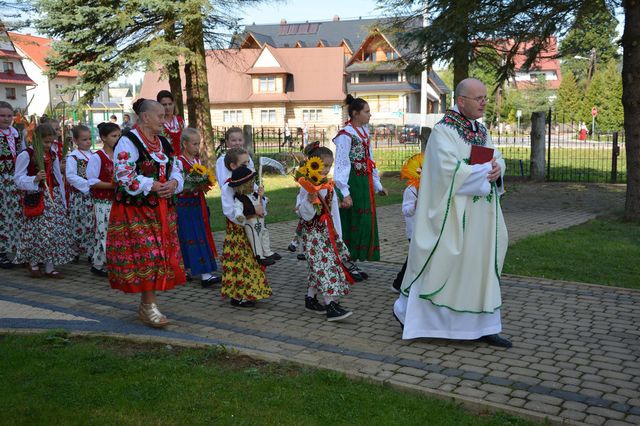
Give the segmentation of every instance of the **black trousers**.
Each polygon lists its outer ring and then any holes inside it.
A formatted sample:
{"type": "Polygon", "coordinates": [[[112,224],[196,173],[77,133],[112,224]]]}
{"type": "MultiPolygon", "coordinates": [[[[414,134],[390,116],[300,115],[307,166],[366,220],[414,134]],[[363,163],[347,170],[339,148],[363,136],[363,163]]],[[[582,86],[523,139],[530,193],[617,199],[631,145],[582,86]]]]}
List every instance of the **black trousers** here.
{"type": "MultiPolygon", "coordinates": [[[[401,289],[402,281],[403,281],[407,266],[408,258],[408,254],[401,269],[398,273],[392,285],[397,290],[401,289]]],[[[411,241],[410,239],[409,242],[411,241]]]]}

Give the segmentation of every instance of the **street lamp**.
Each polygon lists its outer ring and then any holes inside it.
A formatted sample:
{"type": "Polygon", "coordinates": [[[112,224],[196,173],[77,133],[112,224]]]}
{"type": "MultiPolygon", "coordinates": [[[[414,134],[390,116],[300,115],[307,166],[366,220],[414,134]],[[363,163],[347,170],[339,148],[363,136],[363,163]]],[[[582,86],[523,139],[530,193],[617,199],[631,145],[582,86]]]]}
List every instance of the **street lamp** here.
{"type": "Polygon", "coordinates": [[[572,58],[582,60],[588,60],[589,62],[589,66],[587,74],[587,79],[589,83],[591,79],[595,73],[596,69],[596,49],[592,48],[590,52],[590,56],[589,57],[579,56],[581,55],[576,55],[572,58]]]}

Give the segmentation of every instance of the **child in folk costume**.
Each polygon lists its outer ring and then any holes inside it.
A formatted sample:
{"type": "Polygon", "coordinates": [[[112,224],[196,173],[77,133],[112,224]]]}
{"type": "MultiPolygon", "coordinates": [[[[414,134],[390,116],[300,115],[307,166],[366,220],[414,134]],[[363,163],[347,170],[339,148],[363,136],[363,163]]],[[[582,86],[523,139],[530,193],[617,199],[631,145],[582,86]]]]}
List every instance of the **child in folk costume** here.
{"type": "Polygon", "coordinates": [[[186,278],[177,233],[177,216],[175,211],[173,197],[182,190],[183,179],[180,167],[176,166],[170,142],[160,136],[163,126],[164,109],[157,101],[138,99],[132,106],[138,117],[137,123],[132,130],[123,135],[114,149],[114,164],[116,184],[116,193],[110,216],[107,237],[107,270],[111,287],[127,293],[141,293],[141,301],[137,314],[143,323],[158,328],[168,325],[169,321],[158,309],[155,292],[169,290],[186,282],[186,278]]]}
{"type": "MultiPolygon", "coordinates": [[[[201,279],[201,286],[206,289],[221,281],[220,277],[211,274],[218,269],[215,259],[217,252],[211,231],[211,226],[209,220],[209,212],[205,199],[205,193],[201,190],[192,191],[188,192],[186,185],[184,191],[178,196],[176,209],[178,214],[178,232],[185,269],[192,275],[199,275],[201,279]]],[[[182,154],[178,157],[185,175],[189,173],[196,164],[201,164],[198,156],[201,140],[201,135],[196,129],[186,128],[182,133],[182,154]]]]}
{"type": "Polygon", "coordinates": [[[15,263],[28,263],[32,277],[42,277],[43,273],[39,265],[44,263],[44,274],[51,278],[63,278],[62,274],[54,268],[54,264],[65,264],[74,259],[73,241],[66,210],[64,183],[60,169],[59,159],[51,148],[57,134],[50,124],[41,124],[36,128],[32,146],[19,154],[17,158],[14,178],[16,186],[23,191],[24,220],[21,229],[15,263]]]}
{"type": "Polygon", "coordinates": [[[339,321],[353,314],[339,305],[338,298],[349,293],[349,286],[353,281],[344,263],[349,261],[349,253],[340,236],[341,226],[338,210],[338,202],[334,192],[334,183],[326,178],[333,163],[333,156],[330,149],[312,144],[308,146],[308,159],[303,167],[307,171],[301,173],[308,176],[297,179],[301,186],[298,199],[298,213],[302,220],[302,246],[309,266],[308,291],[305,300],[305,309],[320,314],[325,314],[328,321],[339,321]],[[319,294],[323,298],[324,306],[317,300],[319,294]]]}
{"type": "MultiPolygon", "coordinates": [[[[336,146],[336,162],[334,170],[334,176],[337,193],[340,198],[340,213],[343,229],[343,240],[348,247],[353,260],[363,260],[376,261],[380,259],[380,251],[375,200],[375,194],[384,195],[388,194],[387,190],[382,186],[373,157],[373,152],[368,131],[366,127],[371,115],[369,106],[365,100],[348,95],[346,101],[350,118],[346,125],[333,140],[336,146]]],[[[355,280],[366,279],[367,275],[361,271],[353,264],[350,268],[355,280]]]]}
{"type": "MultiPolygon", "coordinates": [[[[229,185],[232,181],[231,177],[224,182],[217,181],[221,188],[224,209],[225,203],[230,204],[232,208],[223,211],[227,219],[227,224],[222,257],[223,271],[221,293],[223,297],[230,297],[232,306],[243,307],[254,307],[257,300],[270,297],[272,291],[267,282],[263,269],[259,264],[256,259],[243,226],[236,218],[233,198],[233,190],[229,185]],[[223,200],[229,196],[232,200],[223,200]]],[[[241,148],[234,148],[227,151],[224,162],[229,173],[241,167],[248,167],[250,160],[247,151],[241,148]]]]}
{"type": "Polygon", "coordinates": [[[66,179],[70,186],[69,207],[69,216],[76,247],[77,255],[87,255],[91,261],[95,245],[95,220],[93,200],[90,193],[90,186],[87,176],[87,166],[90,158],[93,154],[90,149],[92,143],[90,129],[82,124],[72,128],[73,141],[78,147],[66,156],[66,179]]]}
{"type": "MultiPolygon", "coordinates": [[[[405,221],[405,225],[406,235],[409,242],[411,242],[414,225],[414,218],[417,205],[421,171],[424,154],[420,153],[411,157],[403,166],[400,173],[400,179],[407,179],[407,187],[403,193],[402,211],[405,221]]],[[[399,293],[406,270],[408,258],[407,258],[392,284],[391,290],[397,293],[399,293]]]]}
{"type": "Polygon", "coordinates": [[[115,198],[114,169],[113,157],[114,153],[114,148],[121,135],[120,126],[111,122],[103,122],[98,125],[98,131],[104,147],[90,157],[87,167],[87,177],[94,206],[95,222],[93,261],[91,272],[99,276],[106,277],[106,248],[107,232],[112,204],[115,198]]]}
{"type": "Polygon", "coordinates": [[[181,154],[181,135],[185,125],[183,118],[175,114],[175,109],[176,109],[174,97],[172,93],[166,90],[163,90],[157,93],[156,100],[164,107],[164,117],[163,132],[160,134],[170,141],[176,157],[181,154]]]}
{"type": "Polygon", "coordinates": [[[237,168],[233,171],[228,185],[234,190],[234,195],[235,217],[238,222],[243,225],[253,252],[260,265],[267,266],[275,264],[270,246],[270,239],[264,223],[264,210],[263,203],[266,202],[263,189],[255,191],[255,182],[256,172],[251,170],[245,166],[237,168]]]}
{"type": "Polygon", "coordinates": [[[16,252],[16,246],[19,235],[19,225],[22,221],[22,210],[20,204],[20,194],[14,182],[14,173],[17,154],[24,149],[24,145],[17,130],[11,124],[14,117],[13,107],[8,102],[0,101],[0,207],[0,254],[0,268],[14,267],[7,254],[16,252]]]}

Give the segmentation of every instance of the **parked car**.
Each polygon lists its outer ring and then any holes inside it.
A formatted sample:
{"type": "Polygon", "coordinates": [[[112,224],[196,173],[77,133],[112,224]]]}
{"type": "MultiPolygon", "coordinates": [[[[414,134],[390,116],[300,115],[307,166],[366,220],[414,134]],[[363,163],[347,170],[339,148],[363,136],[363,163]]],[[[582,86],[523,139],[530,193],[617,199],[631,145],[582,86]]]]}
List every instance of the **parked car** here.
{"type": "Polygon", "coordinates": [[[392,124],[378,124],[373,127],[372,137],[376,140],[382,141],[382,140],[386,141],[392,139],[395,133],[396,126],[392,124]]]}
{"type": "Polygon", "coordinates": [[[419,126],[413,125],[407,125],[402,127],[399,133],[399,139],[401,143],[418,143],[419,141],[420,130],[419,126]]]}

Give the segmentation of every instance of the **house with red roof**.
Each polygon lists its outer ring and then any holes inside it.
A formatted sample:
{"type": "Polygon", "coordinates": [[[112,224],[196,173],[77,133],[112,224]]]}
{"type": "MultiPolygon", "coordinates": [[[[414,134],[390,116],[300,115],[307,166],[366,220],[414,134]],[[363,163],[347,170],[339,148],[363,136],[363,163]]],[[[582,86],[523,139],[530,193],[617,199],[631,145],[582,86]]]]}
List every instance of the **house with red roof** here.
{"type": "Polygon", "coordinates": [[[48,109],[53,110],[63,103],[69,104],[78,100],[78,94],[62,94],[63,89],[75,84],[78,78],[78,73],[75,69],[61,72],[54,78],[48,77],[46,73],[49,69],[46,60],[51,51],[51,39],[32,35],[9,32],[9,36],[22,60],[26,74],[37,84],[27,91],[28,113],[41,115],[48,109]]]}
{"type": "MultiPolygon", "coordinates": [[[[530,89],[543,82],[545,88],[551,90],[558,90],[561,82],[561,75],[557,38],[555,37],[550,37],[545,44],[545,48],[541,50],[535,61],[527,68],[524,67],[527,57],[526,53],[534,44],[530,42],[522,44],[513,59],[514,65],[515,75],[509,82],[510,85],[518,89],[530,89]]],[[[496,43],[496,48],[498,52],[508,52],[513,46],[513,40],[507,40],[507,41],[496,43]]]]}
{"type": "Polygon", "coordinates": [[[28,76],[22,61],[22,57],[17,50],[4,27],[0,22],[0,101],[5,101],[9,103],[16,109],[24,112],[27,109],[28,101],[27,89],[35,87],[36,83],[28,76]]]}

